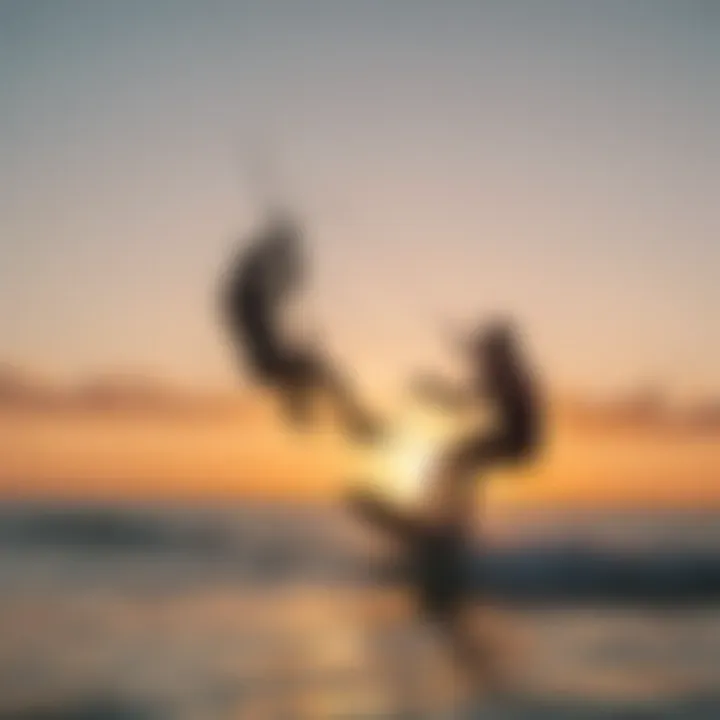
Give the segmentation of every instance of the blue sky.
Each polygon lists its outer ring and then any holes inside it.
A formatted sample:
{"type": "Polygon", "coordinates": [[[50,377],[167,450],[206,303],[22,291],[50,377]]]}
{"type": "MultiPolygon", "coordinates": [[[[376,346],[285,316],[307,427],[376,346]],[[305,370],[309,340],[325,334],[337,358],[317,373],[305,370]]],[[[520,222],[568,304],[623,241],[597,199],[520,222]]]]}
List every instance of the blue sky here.
{"type": "Polygon", "coordinates": [[[720,390],[720,212],[716,203],[720,176],[720,90],[720,8],[712,2],[618,1],[396,2],[254,2],[6,0],[0,4],[0,321],[3,357],[61,373],[129,366],[207,382],[232,382],[233,372],[213,311],[213,286],[232,245],[254,222],[257,205],[247,181],[249,162],[264,147],[271,147],[282,186],[303,213],[316,256],[310,311],[338,356],[355,367],[368,383],[397,383],[410,368],[441,361],[439,329],[445,319],[468,319],[499,308],[520,316],[547,374],[561,384],[604,386],[650,379],[682,389],[720,390]]]}

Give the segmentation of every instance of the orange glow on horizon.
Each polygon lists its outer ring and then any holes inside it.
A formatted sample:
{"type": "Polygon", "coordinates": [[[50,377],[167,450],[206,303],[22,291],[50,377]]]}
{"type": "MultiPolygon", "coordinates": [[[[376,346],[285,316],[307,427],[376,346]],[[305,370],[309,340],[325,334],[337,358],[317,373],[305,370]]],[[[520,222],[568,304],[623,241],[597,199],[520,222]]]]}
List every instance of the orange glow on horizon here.
{"type": "MultiPolygon", "coordinates": [[[[371,451],[351,448],[335,433],[286,433],[273,423],[199,421],[190,423],[110,418],[22,417],[0,412],[0,495],[7,497],[41,497],[143,499],[282,497],[303,499],[331,497],[345,488],[345,483],[357,478],[382,483],[390,494],[404,500],[417,496],[429,464],[447,435],[416,417],[404,422],[384,447],[371,451]]],[[[720,505],[720,455],[716,438],[669,438],[616,435],[583,438],[559,431],[553,435],[539,466],[520,472],[509,470],[492,473],[487,491],[492,502],[506,504],[604,506],[703,507],[720,505]]]]}

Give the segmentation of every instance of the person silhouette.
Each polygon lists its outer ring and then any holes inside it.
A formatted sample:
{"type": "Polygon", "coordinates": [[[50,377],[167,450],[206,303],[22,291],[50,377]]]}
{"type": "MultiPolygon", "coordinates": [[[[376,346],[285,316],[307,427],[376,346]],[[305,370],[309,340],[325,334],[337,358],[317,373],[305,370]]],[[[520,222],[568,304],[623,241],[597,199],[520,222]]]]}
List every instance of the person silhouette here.
{"type": "Polygon", "coordinates": [[[329,398],[347,431],[358,440],[369,441],[377,439],[381,433],[380,423],[363,408],[354,396],[347,381],[318,348],[285,338],[282,315],[292,295],[301,289],[305,275],[305,259],[303,255],[301,231],[288,214],[276,211],[261,232],[234,259],[221,288],[222,314],[235,347],[254,381],[279,390],[285,415],[297,426],[309,423],[311,403],[319,394],[329,398]]]}
{"type": "Polygon", "coordinates": [[[392,506],[370,490],[356,489],[348,493],[347,502],[352,513],[398,542],[411,561],[411,580],[421,615],[441,630],[462,670],[475,682],[486,682],[497,688],[503,684],[481,639],[468,631],[466,610],[474,590],[470,585],[468,567],[476,504],[474,480],[478,473],[499,464],[529,461],[538,449],[541,436],[539,398],[529,364],[522,354],[512,324],[505,321],[496,321],[463,339],[460,345],[472,365],[469,383],[456,387],[436,377],[422,376],[413,383],[413,391],[422,398],[455,412],[489,400],[496,412],[496,423],[489,431],[477,430],[450,444],[431,473],[428,484],[427,507],[411,512],[392,506]]]}
{"type": "Polygon", "coordinates": [[[433,480],[437,492],[454,492],[459,483],[473,480],[482,470],[494,465],[515,464],[531,460],[540,445],[542,434],[541,404],[535,375],[520,343],[519,334],[511,320],[497,319],[472,332],[457,343],[470,366],[470,379],[457,387],[438,377],[420,376],[413,384],[413,390],[418,397],[455,412],[488,404],[493,412],[494,420],[489,430],[475,429],[452,444],[443,452],[433,480]]]}

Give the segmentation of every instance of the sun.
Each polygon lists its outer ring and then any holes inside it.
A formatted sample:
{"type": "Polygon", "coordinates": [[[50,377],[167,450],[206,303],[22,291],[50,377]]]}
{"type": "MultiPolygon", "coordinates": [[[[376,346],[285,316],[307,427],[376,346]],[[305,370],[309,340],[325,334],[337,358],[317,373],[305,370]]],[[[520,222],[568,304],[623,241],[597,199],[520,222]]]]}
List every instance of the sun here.
{"type": "Polygon", "coordinates": [[[437,441],[416,431],[407,430],[397,434],[384,450],[380,471],[382,479],[389,492],[403,500],[412,500],[420,495],[425,482],[431,470],[438,452],[438,445],[437,441]]]}

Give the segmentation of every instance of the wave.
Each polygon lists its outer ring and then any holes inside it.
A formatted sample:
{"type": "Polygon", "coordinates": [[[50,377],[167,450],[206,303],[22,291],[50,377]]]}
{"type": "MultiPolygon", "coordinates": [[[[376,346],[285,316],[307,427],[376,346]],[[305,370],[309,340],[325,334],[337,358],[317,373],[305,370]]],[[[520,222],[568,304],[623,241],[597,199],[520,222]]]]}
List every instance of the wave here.
{"type": "MultiPolygon", "coordinates": [[[[101,508],[13,507],[0,509],[0,547],[5,551],[50,550],[74,556],[101,556],[105,561],[115,556],[149,558],[161,563],[170,557],[197,561],[222,573],[225,580],[278,583],[317,580],[382,585],[406,582],[409,569],[404,557],[369,546],[367,533],[353,534],[342,516],[311,508],[255,506],[224,512],[174,512],[132,508],[101,508]]],[[[524,545],[508,549],[487,548],[468,557],[468,578],[476,591],[511,601],[606,601],[695,602],[720,601],[720,552],[712,549],[623,551],[591,546],[569,538],[534,546],[524,545]]]]}
{"type": "Polygon", "coordinates": [[[75,701],[69,701],[62,703],[47,703],[41,702],[5,710],[0,709],[0,720],[169,720],[170,715],[150,704],[126,701],[122,699],[107,698],[80,698],[75,701]]]}
{"type": "MultiPolygon", "coordinates": [[[[634,702],[615,701],[592,698],[574,700],[539,697],[508,697],[506,701],[507,709],[513,709],[517,705],[522,714],[514,717],[554,720],[609,720],[619,718],[653,718],[660,720],[675,718],[685,718],[689,720],[704,720],[717,717],[720,712],[720,698],[716,695],[698,695],[672,699],[663,698],[634,702]]],[[[121,699],[81,698],[53,704],[38,703],[5,711],[0,708],[0,720],[170,720],[177,716],[179,708],[164,707],[160,705],[121,699]]],[[[218,712],[218,706],[224,709],[242,712],[243,701],[234,696],[239,693],[232,693],[230,698],[223,698],[224,702],[219,702],[217,698],[194,698],[196,709],[199,701],[204,711],[203,716],[214,717],[226,714],[218,712]]],[[[478,717],[487,717],[481,704],[478,708],[478,717]]]]}
{"type": "Polygon", "coordinates": [[[184,553],[204,553],[221,551],[228,540],[222,533],[204,524],[184,524],[173,518],[167,518],[143,511],[105,508],[78,508],[39,508],[16,510],[6,510],[0,517],[0,542],[6,547],[52,547],[56,549],[71,549],[104,552],[157,552],[178,551],[184,553]]]}

